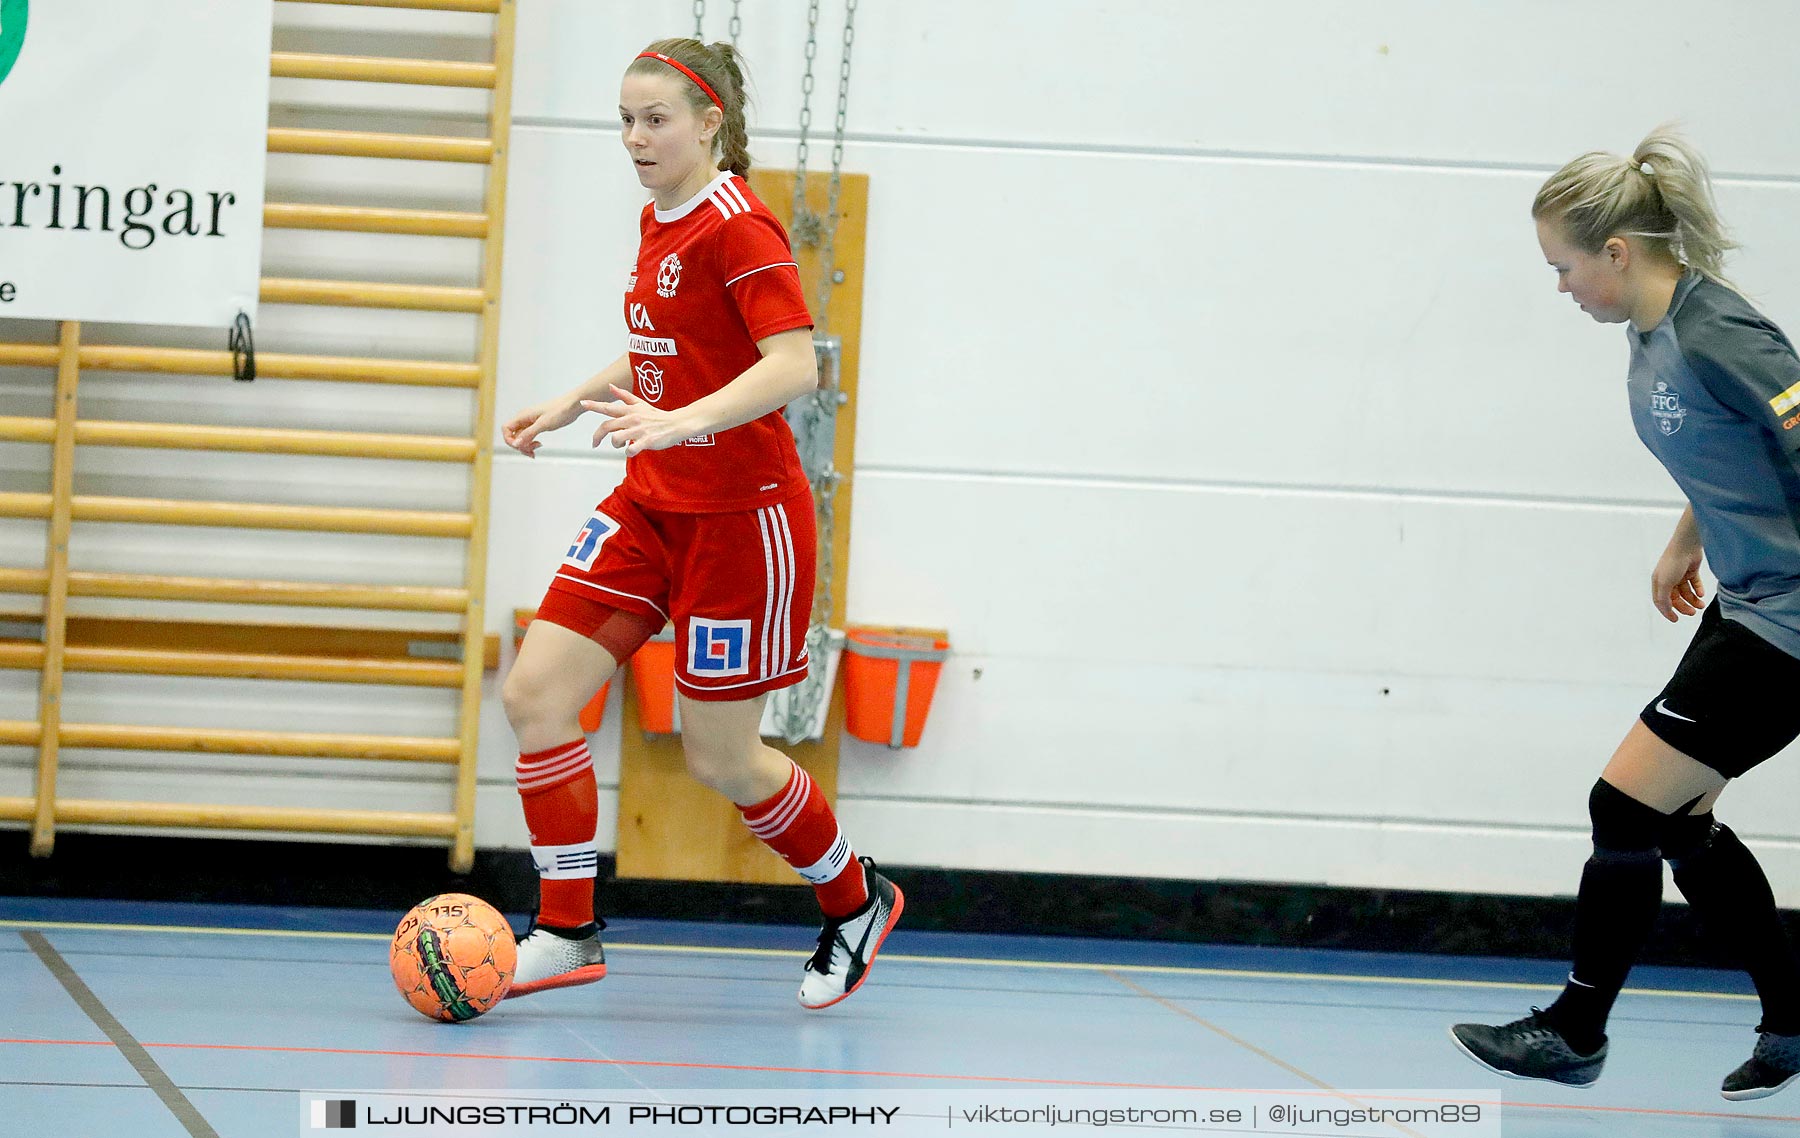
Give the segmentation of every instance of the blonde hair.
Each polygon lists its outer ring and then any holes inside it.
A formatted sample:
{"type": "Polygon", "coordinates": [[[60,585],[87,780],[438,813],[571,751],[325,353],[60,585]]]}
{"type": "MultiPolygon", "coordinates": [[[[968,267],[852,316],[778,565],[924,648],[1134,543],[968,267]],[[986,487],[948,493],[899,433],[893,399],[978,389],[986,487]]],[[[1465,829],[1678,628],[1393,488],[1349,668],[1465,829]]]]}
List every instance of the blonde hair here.
{"type": "Polygon", "coordinates": [[[1739,246],[1729,238],[1715,206],[1708,167],[1702,156],[1667,123],[1643,138],[1629,158],[1605,151],[1590,152],[1571,161],[1544,182],[1532,204],[1533,219],[1556,218],[1570,242],[1589,253],[1598,253],[1613,236],[1637,237],[1675,261],[1729,287],[1722,268],[1726,252],[1739,246]]]}
{"type": "MultiPolygon", "coordinates": [[[[709,45],[692,38],[675,38],[656,41],[644,49],[674,59],[704,80],[718,96],[725,119],[713,142],[721,167],[741,176],[746,176],[752,164],[748,149],[745,109],[747,103],[741,55],[729,43],[721,41],[709,45]]],[[[640,57],[634,60],[625,74],[652,74],[673,75],[681,80],[691,107],[700,115],[716,104],[688,76],[658,60],[640,57]]]]}

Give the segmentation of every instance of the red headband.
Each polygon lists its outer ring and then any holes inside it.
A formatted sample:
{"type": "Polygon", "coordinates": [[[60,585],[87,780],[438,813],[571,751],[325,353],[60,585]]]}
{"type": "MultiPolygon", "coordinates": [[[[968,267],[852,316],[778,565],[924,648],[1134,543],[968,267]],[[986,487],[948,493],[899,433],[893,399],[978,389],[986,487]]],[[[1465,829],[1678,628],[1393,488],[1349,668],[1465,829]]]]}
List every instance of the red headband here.
{"type": "Polygon", "coordinates": [[[677,70],[694,82],[723,113],[725,108],[719,97],[711,87],[695,72],[675,59],[658,52],[646,51],[639,54],[636,58],[650,58],[660,61],[677,70]]]}

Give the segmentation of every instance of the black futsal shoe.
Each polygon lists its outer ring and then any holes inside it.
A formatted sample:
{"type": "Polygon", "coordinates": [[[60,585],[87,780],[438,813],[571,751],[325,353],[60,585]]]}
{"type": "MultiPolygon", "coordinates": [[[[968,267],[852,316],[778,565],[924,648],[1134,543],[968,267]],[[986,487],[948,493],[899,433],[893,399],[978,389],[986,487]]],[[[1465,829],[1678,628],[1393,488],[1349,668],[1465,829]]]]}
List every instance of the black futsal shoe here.
{"type": "Polygon", "coordinates": [[[1449,1029],[1452,1040],[1462,1052],[1487,1069],[1510,1078],[1544,1080],[1575,1087],[1591,1086],[1600,1076],[1608,1048],[1605,1041],[1591,1054],[1583,1055],[1574,1050],[1559,1031],[1551,1025],[1539,1009],[1533,1008],[1527,1017],[1499,1026],[1463,1023],[1449,1029]]]}
{"type": "Polygon", "coordinates": [[[1725,1077],[1721,1086],[1721,1096],[1730,1100],[1746,1100],[1767,1097],[1778,1092],[1800,1077],[1800,1035],[1779,1035],[1763,1031],[1759,1036],[1751,1057],[1725,1077]]]}

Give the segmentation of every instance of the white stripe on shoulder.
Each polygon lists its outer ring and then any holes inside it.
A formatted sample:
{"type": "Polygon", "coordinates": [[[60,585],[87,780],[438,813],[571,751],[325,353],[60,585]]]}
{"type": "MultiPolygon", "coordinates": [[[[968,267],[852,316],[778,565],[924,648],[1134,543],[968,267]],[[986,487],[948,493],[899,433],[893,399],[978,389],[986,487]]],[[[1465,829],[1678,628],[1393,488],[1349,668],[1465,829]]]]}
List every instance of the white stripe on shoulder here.
{"type": "Polygon", "coordinates": [[[733,197],[722,188],[711,195],[711,199],[715,206],[719,208],[724,216],[728,218],[744,211],[733,197]]]}
{"type": "Polygon", "coordinates": [[[721,215],[722,218],[729,219],[733,214],[731,209],[719,194],[714,194],[707,199],[721,215]]]}
{"type": "Polygon", "coordinates": [[[751,275],[776,268],[785,267],[798,267],[796,262],[781,262],[763,266],[740,274],[725,282],[726,288],[751,275]]]}
{"type": "Polygon", "coordinates": [[[655,202],[651,203],[654,218],[657,222],[666,224],[678,221],[686,217],[717,191],[720,186],[733,177],[730,171],[723,171],[692,197],[674,209],[666,211],[655,207],[655,202]]]}
{"type": "Polygon", "coordinates": [[[734,177],[724,183],[723,189],[736,199],[744,212],[749,212],[753,209],[741,190],[738,178],[734,177]]]}

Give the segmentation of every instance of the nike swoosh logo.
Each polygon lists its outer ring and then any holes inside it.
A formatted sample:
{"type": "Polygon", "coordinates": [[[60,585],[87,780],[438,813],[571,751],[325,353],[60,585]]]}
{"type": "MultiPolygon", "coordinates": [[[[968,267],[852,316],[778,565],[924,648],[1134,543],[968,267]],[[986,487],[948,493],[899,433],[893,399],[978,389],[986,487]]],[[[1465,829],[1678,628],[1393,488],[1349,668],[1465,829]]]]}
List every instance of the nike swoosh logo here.
{"type": "Polygon", "coordinates": [[[1659,699],[1655,705],[1655,710],[1660,713],[1667,716],[1691,723],[1698,723],[1695,719],[1682,715],[1671,710],[1666,707],[1666,700],[1659,699]]]}

